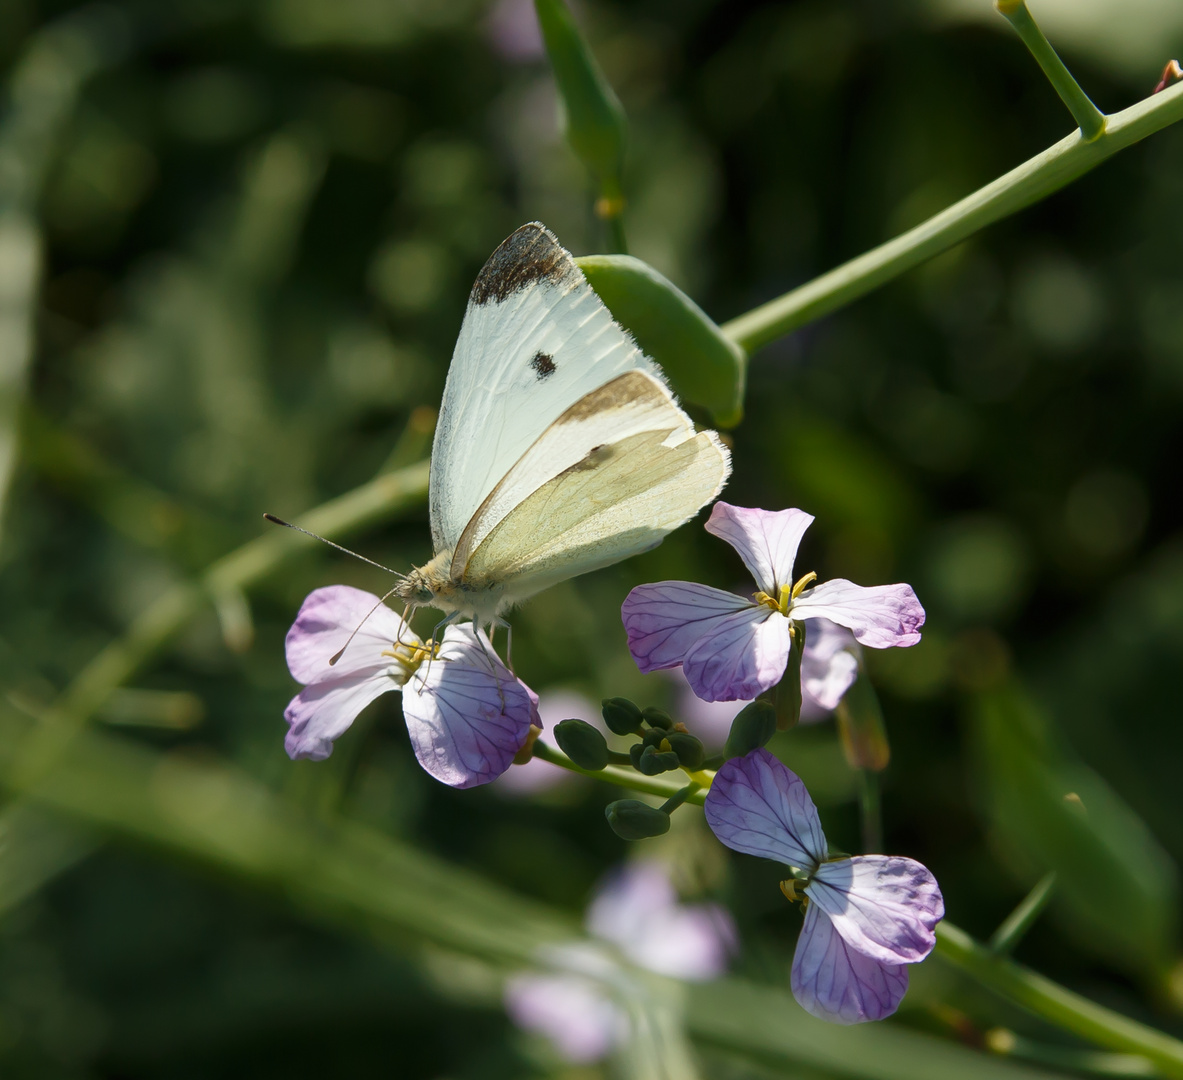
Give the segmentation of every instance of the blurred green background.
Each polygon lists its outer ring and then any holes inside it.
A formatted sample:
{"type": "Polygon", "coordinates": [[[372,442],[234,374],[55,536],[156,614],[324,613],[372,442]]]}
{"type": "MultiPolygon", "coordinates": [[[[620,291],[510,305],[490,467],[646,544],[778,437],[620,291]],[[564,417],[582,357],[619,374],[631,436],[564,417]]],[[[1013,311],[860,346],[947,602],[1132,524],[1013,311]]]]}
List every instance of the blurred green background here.
{"type": "MultiPolygon", "coordinates": [[[[6,88],[0,132],[0,613],[5,754],[80,669],[152,602],[262,531],[261,510],[291,517],[422,454],[471,281],[493,247],[522,221],[542,219],[576,255],[606,250],[590,182],[560,136],[554,88],[528,0],[183,0],[91,6],[11,0],[0,5],[0,56],[6,88]]],[[[1183,528],[1177,471],[1183,448],[1183,130],[1167,129],[1037,206],[753,357],[729,501],[817,514],[799,568],[864,583],[911,581],[930,613],[921,646],[869,656],[895,752],[884,782],[887,849],[923,860],[939,877],[953,922],[985,938],[1043,872],[1057,869],[1061,888],[1017,957],[1097,1000],[1183,1035],[1179,910],[1183,528]]],[[[327,921],[250,864],[196,859],[109,823],[169,780],[170,762],[229,764],[314,819],[357,821],[578,918],[592,883],[629,852],[602,820],[613,789],[577,781],[527,791],[511,777],[469,793],[438,786],[414,764],[395,695],[374,704],[324,765],[287,761],[282,709],[295,689],[283,662],[283,636],[306,592],[337,581],[384,592],[380,574],[325,550],[310,550],[191,621],[95,719],[97,734],[150,751],[73,816],[8,816],[0,833],[0,1073],[15,1077],[585,1076],[509,1026],[482,977],[373,944],[371,928],[327,921]]],[[[576,14],[630,118],[627,230],[631,248],[723,322],[898,233],[1069,133],[1071,122],[1029,56],[988,3],[587,1],[576,14]]],[[[548,591],[514,615],[515,668],[549,702],[621,694],[676,709],[674,682],[637,674],[626,651],[618,606],[632,584],[675,576],[742,588],[739,560],[692,523],[654,552],[548,591]]],[[[689,807],[647,852],[673,864],[685,894],[729,902],[746,941],[738,972],[783,987],[799,919],[776,890],[776,868],[728,856],[689,807]]],[[[1101,108],[1118,109],[1147,94],[1183,41],[1178,5],[1049,4],[1047,28],[1101,108]]],[[[917,971],[899,1023],[976,1043],[1000,1023],[1052,1044],[1061,1038],[932,961],[917,971]]],[[[830,723],[784,735],[776,750],[809,782],[834,845],[857,849],[855,786],[830,723]]],[[[391,523],[350,538],[367,556],[403,569],[431,554],[423,501],[391,523]]],[[[708,1075],[761,1076],[765,1067],[705,1048],[708,1075]]],[[[226,792],[183,789],[194,814],[226,792]]]]}

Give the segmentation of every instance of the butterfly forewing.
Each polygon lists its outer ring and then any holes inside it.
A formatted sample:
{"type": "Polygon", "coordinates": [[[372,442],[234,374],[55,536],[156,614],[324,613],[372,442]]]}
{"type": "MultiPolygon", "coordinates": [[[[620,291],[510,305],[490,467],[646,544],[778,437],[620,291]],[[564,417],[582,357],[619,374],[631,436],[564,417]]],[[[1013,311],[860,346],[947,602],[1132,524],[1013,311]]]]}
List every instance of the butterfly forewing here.
{"type": "MultiPolygon", "coordinates": [[[[657,371],[613,319],[567,253],[543,225],[534,222],[515,231],[491,256],[474,284],[446,382],[432,453],[430,500],[433,541],[437,552],[456,549],[467,526],[499,483],[553,422],[577,401],[622,373],[632,370],[657,371]]],[[[539,460],[532,467],[539,486],[571,464],[558,459],[552,464],[539,460]]]]}

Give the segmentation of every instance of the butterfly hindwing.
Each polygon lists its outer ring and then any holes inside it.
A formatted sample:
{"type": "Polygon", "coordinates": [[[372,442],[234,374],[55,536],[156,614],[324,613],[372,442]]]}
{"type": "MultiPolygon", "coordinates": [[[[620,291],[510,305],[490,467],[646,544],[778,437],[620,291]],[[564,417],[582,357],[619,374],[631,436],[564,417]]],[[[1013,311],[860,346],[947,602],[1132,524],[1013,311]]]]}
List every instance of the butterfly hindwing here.
{"type": "MultiPolygon", "coordinates": [[[[622,373],[634,370],[655,373],[655,368],[617,324],[565,250],[542,224],[532,223],[519,228],[491,255],[474,284],[447,378],[432,453],[430,500],[433,541],[437,552],[456,549],[467,526],[500,482],[554,421],[580,399],[622,373]]],[[[569,465],[536,460],[533,471],[540,486],[569,465]]]]}
{"type": "Polygon", "coordinates": [[[492,493],[463,536],[454,556],[452,573],[477,593],[495,586],[504,590],[504,599],[512,604],[561,580],[605,566],[652,547],[719,493],[729,473],[729,455],[713,432],[697,433],[662,382],[645,372],[629,372],[584,397],[557,419],[527,452],[492,493]],[[563,466],[542,484],[533,485],[528,477],[544,473],[557,459],[563,466]],[[572,461],[576,447],[583,451],[572,461]]]}

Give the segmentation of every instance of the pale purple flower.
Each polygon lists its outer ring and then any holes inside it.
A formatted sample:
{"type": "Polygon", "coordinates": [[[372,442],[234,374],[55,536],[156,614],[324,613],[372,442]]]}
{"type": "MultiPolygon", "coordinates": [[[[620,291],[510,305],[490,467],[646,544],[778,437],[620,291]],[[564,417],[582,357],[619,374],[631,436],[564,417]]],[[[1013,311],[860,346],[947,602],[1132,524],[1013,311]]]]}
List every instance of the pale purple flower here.
{"type": "Polygon", "coordinates": [[[364,707],[384,692],[401,689],[404,717],[416,757],[424,769],[436,779],[453,787],[464,788],[490,782],[506,770],[526,739],[531,723],[537,723],[536,696],[497,659],[486,636],[468,623],[448,626],[435,657],[399,616],[369,593],[343,585],[314,590],[306,599],[285,641],[290,674],[305,687],[289,704],[284,715],[290,727],[284,745],[290,757],[323,760],[331,754],[333,741],[346,731],[364,707]],[[356,628],[357,632],[334,666],[328,660],[342,648],[356,628]]]}
{"type": "MultiPolygon", "coordinates": [[[[555,766],[540,758],[532,757],[526,763],[513,765],[497,781],[494,789],[503,795],[526,797],[558,788],[590,782],[586,777],[555,766]]],[[[599,706],[578,692],[563,689],[541,690],[537,704],[538,725],[550,731],[565,718],[582,718],[609,738],[613,737],[601,719],[599,706]]]]}
{"type": "MultiPolygon", "coordinates": [[[[666,870],[657,863],[631,863],[609,877],[597,890],[586,913],[586,927],[590,936],[611,944],[634,965],[669,977],[700,981],[720,976],[736,946],[736,932],[728,911],[715,904],[681,905],[666,870]]],[[[628,1036],[629,1020],[617,997],[628,990],[628,975],[600,949],[588,944],[549,950],[543,957],[555,971],[517,975],[506,981],[505,1004],[510,1017],[521,1028],[547,1035],[567,1060],[580,1064],[601,1059],[628,1036]]]]}
{"type": "Polygon", "coordinates": [[[707,701],[753,699],[779,682],[787,668],[793,623],[823,618],[850,630],[858,644],[875,648],[912,645],[919,641],[924,612],[911,587],[905,583],[865,588],[839,578],[813,586],[815,575],[807,574],[794,582],[793,566],[800,541],[814,517],[798,509],[771,512],[716,502],[705,528],[734,546],[759,586],[751,599],[693,582],[667,581],[633,588],[621,609],[631,653],[642,672],[681,665],[695,693],[707,701]]]}
{"type": "Polygon", "coordinates": [[[935,927],[944,914],[943,898],[935,878],[922,864],[908,858],[877,855],[831,858],[817,812],[802,781],[767,750],[760,749],[725,763],[716,775],[705,802],[706,820],[718,839],[731,849],[785,863],[794,874],[780,886],[790,900],[801,899],[806,912],[792,967],[791,988],[798,1002],[815,1017],[843,1024],[882,1019],[895,1011],[909,984],[906,965],[924,960],[935,944],[935,927]]]}

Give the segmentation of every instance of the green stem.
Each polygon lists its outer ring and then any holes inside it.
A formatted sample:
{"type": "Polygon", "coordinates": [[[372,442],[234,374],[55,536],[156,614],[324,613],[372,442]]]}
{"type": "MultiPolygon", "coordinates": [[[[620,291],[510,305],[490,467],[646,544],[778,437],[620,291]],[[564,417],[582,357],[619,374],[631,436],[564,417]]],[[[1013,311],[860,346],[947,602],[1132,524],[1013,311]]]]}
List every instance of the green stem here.
{"type": "Polygon", "coordinates": [[[1055,872],[1048,872],[1033,888],[989,939],[988,948],[997,955],[1006,955],[1014,948],[1031,927],[1045,908],[1052,897],[1056,878],[1055,872]]]}
{"type": "Polygon", "coordinates": [[[1153,1062],[1164,1077],[1183,1078],[1183,1044],[1167,1035],[1103,1007],[1008,959],[997,955],[957,927],[945,921],[937,926],[937,954],[972,978],[1052,1024],[1108,1049],[1142,1056],[1153,1062]]]}
{"type": "MultiPolygon", "coordinates": [[[[107,700],[115,688],[127,680],[213,598],[248,587],[317,541],[289,529],[272,529],[213,563],[196,582],[179,584],[167,590],[135,619],[125,635],[105,648],[84,667],[46,713],[41,724],[23,741],[13,767],[12,786],[24,788],[43,775],[90,717],[107,700]]],[[[300,523],[326,537],[337,538],[386,519],[427,496],[428,463],[424,461],[397,471],[382,474],[368,483],[301,516],[300,523]]]]}
{"type": "MultiPolygon", "coordinates": [[[[660,796],[669,799],[677,795],[684,789],[684,785],[668,774],[648,777],[638,773],[630,767],[623,767],[610,764],[601,770],[593,771],[581,768],[559,750],[540,739],[534,743],[534,756],[575,773],[608,782],[620,787],[660,796]]],[[[709,784],[688,794],[685,801],[698,805],[703,804],[709,784]]]]}
{"type": "Polygon", "coordinates": [[[883,853],[881,794],[878,773],[868,769],[859,769],[858,773],[859,779],[859,800],[863,853],[883,853]]]}
{"type": "Polygon", "coordinates": [[[996,8],[1012,25],[1076,121],[1084,138],[1090,141],[1096,139],[1105,129],[1106,117],[1087,96],[1069,71],[1031,15],[1024,0],[996,0],[996,8]]]}
{"type": "Polygon", "coordinates": [[[669,815],[687,801],[688,798],[698,790],[699,784],[692,782],[682,788],[672,796],[660,807],[661,811],[669,815]]]}
{"type": "Polygon", "coordinates": [[[921,224],[886,243],[723,325],[722,331],[748,353],[859,298],[963,240],[982,229],[1042,199],[1086,173],[1122,149],[1183,118],[1183,84],[1179,84],[1108,117],[1105,132],[1090,142],[1078,131],[921,224]]]}
{"type": "MultiPolygon", "coordinates": [[[[1094,1003],[992,951],[946,920],[937,925],[937,954],[969,976],[1054,1025],[1074,1033],[1099,1046],[1125,1053],[1141,1055],[1154,1062],[1164,1076],[1183,1079],[1183,1044],[1169,1036],[1094,1003]]],[[[633,771],[610,767],[594,773],[578,768],[567,757],[540,741],[535,744],[535,755],[568,770],[606,780],[625,788],[671,797],[679,791],[673,782],[662,777],[645,777],[633,771]]],[[[702,805],[711,785],[706,784],[689,794],[686,801],[702,805]]]]}

